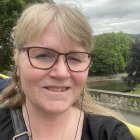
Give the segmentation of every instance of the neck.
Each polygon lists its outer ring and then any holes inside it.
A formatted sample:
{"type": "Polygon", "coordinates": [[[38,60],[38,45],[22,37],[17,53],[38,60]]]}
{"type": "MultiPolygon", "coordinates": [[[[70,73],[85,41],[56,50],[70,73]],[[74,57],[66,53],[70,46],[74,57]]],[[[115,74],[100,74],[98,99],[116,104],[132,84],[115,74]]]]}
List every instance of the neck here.
{"type": "MultiPolygon", "coordinates": [[[[80,117],[80,111],[77,109],[73,108],[73,107],[62,113],[56,114],[58,115],[54,114],[46,113],[44,114],[35,110],[30,108],[29,106],[23,105],[23,114],[28,131],[30,131],[32,134],[33,140],[43,140],[45,138],[49,139],[50,140],[62,140],[65,135],[67,134],[71,136],[72,137],[70,133],[69,134],[69,129],[70,129],[74,130],[73,135],[77,133],[77,126],[79,127],[78,121],[80,117]],[[72,127],[70,127],[71,125],[72,123],[72,127]],[[42,139],[40,138],[42,137],[42,139]]],[[[73,140],[75,136],[73,136],[73,140]]]]}

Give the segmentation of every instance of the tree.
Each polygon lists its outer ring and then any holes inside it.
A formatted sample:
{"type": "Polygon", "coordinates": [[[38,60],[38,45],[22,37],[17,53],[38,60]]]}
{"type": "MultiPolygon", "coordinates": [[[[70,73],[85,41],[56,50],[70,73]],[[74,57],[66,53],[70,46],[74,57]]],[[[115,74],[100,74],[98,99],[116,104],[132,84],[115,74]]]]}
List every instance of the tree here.
{"type": "Polygon", "coordinates": [[[124,33],[120,32],[118,33],[107,33],[101,34],[95,37],[95,46],[92,52],[94,57],[93,65],[92,66],[90,70],[90,73],[107,73],[105,74],[114,73],[118,73],[124,71],[125,69],[126,64],[128,60],[129,52],[129,47],[132,42],[132,40],[130,36],[124,33]]]}
{"type": "Polygon", "coordinates": [[[112,73],[116,73],[123,70],[125,66],[125,63],[123,58],[121,54],[112,49],[104,48],[98,47],[100,48],[98,48],[94,51],[94,55],[93,66],[92,65],[93,71],[91,71],[99,74],[107,73],[106,74],[112,73]]]}
{"type": "Polygon", "coordinates": [[[0,0],[0,73],[1,73],[5,70],[11,70],[11,66],[13,63],[11,58],[12,56],[13,46],[11,41],[10,40],[10,34],[13,27],[14,26],[17,19],[23,10],[28,4],[38,2],[49,2],[53,3],[53,0],[0,0]]]}
{"type": "Polygon", "coordinates": [[[126,71],[128,74],[127,78],[124,80],[126,80],[128,85],[131,89],[129,90],[133,90],[134,87],[138,84],[140,84],[140,41],[136,42],[134,42],[131,47],[131,54],[130,59],[131,57],[130,61],[127,66],[126,71]]]}
{"type": "Polygon", "coordinates": [[[4,70],[9,70],[12,63],[11,57],[12,55],[12,51],[13,47],[11,42],[10,41],[10,34],[12,27],[13,27],[16,20],[19,14],[25,6],[27,4],[22,0],[1,0],[0,3],[0,34],[0,72],[2,72],[4,70]]]}

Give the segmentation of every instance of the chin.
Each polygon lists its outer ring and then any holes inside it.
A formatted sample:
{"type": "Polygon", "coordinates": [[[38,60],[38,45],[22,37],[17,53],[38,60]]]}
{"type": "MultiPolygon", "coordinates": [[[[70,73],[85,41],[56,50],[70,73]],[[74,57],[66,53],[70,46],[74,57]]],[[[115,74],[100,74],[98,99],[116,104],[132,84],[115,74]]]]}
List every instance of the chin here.
{"type": "Polygon", "coordinates": [[[68,110],[70,110],[68,109],[72,106],[71,105],[64,103],[66,104],[62,103],[54,103],[48,106],[46,104],[45,110],[46,112],[56,114],[60,114],[66,112],[68,110]]]}

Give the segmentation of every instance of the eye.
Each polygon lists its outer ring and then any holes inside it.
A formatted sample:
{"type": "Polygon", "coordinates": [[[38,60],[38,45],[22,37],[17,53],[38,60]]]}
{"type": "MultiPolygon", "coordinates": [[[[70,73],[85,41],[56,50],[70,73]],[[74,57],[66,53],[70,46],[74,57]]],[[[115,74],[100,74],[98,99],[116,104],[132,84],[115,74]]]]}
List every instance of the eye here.
{"type": "Polygon", "coordinates": [[[68,63],[74,64],[78,64],[82,62],[81,61],[78,57],[68,57],[67,59],[68,63]]]}
{"type": "Polygon", "coordinates": [[[72,61],[76,61],[80,62],[82,61],[78,58],[73,57],[69,58],[68,59],[72,61]]]}
{"type": "Polygon", "coordinates": [[[42,62],[43,62],[43,61],[48,63],[51,62],[55,61],[55,58],[49,54],[44,53],[40,53],[40,54],[33,55],[35,56],[31,58],[34,58],[39,61],[42,62]]]}
{"type": "Polygon", "coordinates": [[[39,54],[34,57],[36,58],[50,58],[50,56],[46,54],[39,54]]]}

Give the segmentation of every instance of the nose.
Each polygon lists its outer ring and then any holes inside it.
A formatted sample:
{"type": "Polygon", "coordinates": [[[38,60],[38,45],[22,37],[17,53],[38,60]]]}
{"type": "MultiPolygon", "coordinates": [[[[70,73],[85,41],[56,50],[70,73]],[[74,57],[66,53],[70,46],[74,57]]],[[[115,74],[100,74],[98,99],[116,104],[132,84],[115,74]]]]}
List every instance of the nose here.
{"type": "Polygon", "coordinates": [[[59,57],[56,63],[50,70],[50,76],[58,79],[66,79],[70,77],[70,71],[66,63],[65,58],[66,60],[65,56],[59,56],[59,57]]]}

